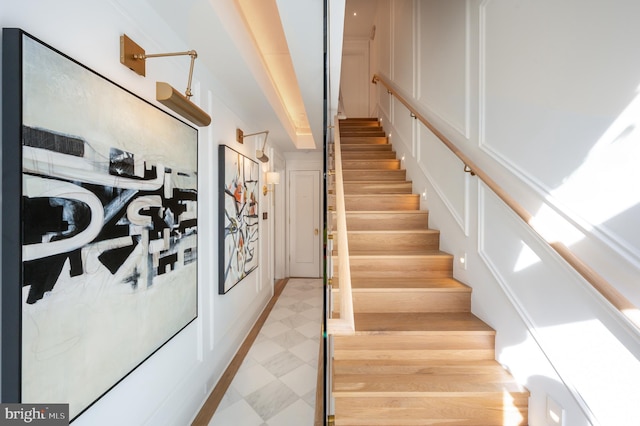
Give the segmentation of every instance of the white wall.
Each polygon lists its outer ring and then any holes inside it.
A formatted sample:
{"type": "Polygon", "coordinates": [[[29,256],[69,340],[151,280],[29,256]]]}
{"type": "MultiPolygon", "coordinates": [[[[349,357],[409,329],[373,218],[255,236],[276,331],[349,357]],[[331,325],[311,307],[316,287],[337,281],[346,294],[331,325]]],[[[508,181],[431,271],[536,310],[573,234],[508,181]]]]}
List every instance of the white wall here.
{"type": "MultiPolygon", "coordinates": [[[[229,110],[217,95],[222,86],[197,61],[194,78],[194,100],[212,115],[213,121],[209,127],[200,129],[198,142],[199,176],[198,318],[123,380],[75,421],[75,425],[184,425],[190,422],[221,375],[272,294],[273,271],[264,268],[251,274],[225,295],[218,295],[217,210],[217,145],[226,144],[252,158],[256,152],[252,143],[239,144],[235,142],[235,127],[251,128],[237,117],[242,112],[229,110]]],[[[142,78],[119,63],[119,36],[125,32],[149,52],[188,50],[191,46],[186,46],[144,0],[64,0],[53,2],[33,0],[11,0],[3,2],[0,18],[1,27],[19,27],[83,64],[140,96],[154,103],[155,80],[161,79],[172,82],[178,88],[185,82],[188,68],[182,62],[169,59],[147,66],[147,78],[142,78]]],[[[270,226],[261,220],[263,248],[271,246],[270,226]]],[[[263,254],[261,261],[273,264],[273,249],[263,254]]]]}
{"type": "MultiPolygon", "coordinates": [[[[379,0],[376,39],[372,46],[373,71],[390,79],[396,89],[417,106],[420,112],[532,213],[550,236],[565,243],[636,305],[640,305],[637,278],[640,274],[639,194],[632,164],[640,149],[640,97],[639,3],[629,0],[611,2],[476,0],[379,0]]],[[[497,330],[497,356],[531,392],[529,425],[547,425],[547,397],[565,409],[564,425],[609,424],[636,424],[640,419],[634,403],[640,396],[640,334],[516,217],[483,183],[463,172],[463,164],[439,143],[380,83],[377,90],[378,114],[414,184],[414,192],[428,195],[422,207],[430,209],[430,227],[442,230],[442,248],[459,258],[466,255],[466,268],[456,261],[454,275],[473,287],[473,312],[497,330]]]]}

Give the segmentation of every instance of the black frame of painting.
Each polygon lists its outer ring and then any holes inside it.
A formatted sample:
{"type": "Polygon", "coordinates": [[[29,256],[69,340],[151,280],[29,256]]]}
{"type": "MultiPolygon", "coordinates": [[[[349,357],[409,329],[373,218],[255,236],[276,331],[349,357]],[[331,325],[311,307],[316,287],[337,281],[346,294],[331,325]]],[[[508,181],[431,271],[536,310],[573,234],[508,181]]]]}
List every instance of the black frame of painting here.
{"type": "Polygon", "coordinates": [[[219,145],[218,159],[219,163],[218,174],[219,189],[218,194],[218,213],[219,223],[218,230],[219,234],[218,243],[219,265],[219,294],[225,294],[258,267],[259,235],[259,219],[258,215],[259,199],[259,179],[260,171],[259,164],[250,158],[226,145],[219,145]],[[227,248],[228,238],[237,238],[242,238],[244,251],[234,270],[239,271],[227,284],[228,273],[232,264],[232,257],[227,248]],[[232,157],[238,161],[237,167],[242,167],[240,182],[227,182],[227,175],[232,157]],[[229,217],[226,201],[234,200],[233,222],[229,217]],[[233,185],[241,189],[242,199],[236,202],[236,191],[230,190],[233,185]],[[250,167],[255,176],[245,179],[246,167],[250,167]]]}
{"type": "MultiPolygon", "coordinates": [[[[18,28],[2,28],[2,44],[2,313],[1,390],[3,403],[70,403],[72,422],[196,319],[198,314],[197,249],[197,150],[198,130],[29,34],[18,28]],[[81,332],[66,327],[67,322],[62,322],[56,331],[57,345],[66,332],[80,340],[79,348],[91,347],[89,341],[99,334],[114,351],[104,350],[104,356],[119,363],[106,371],[99,380],[81,374],[81,369],[92,369],[95,364],[76,366],[64,358],[81,358],[69,345],[63,355],[55,354],[56,362],[69,368],[46,379],[56,383],[61,373],[73,378],[63,383],[68,401],[32,401],[24,394],[41,386],[30,382],[37,371],[48,371],[46,365],[33,366],[25,347],[37,346],[44,331],[31,340],[34,334],[28,323],[35,322],[31,309],[39,302],[53,312],[60,312],[69,307],[64,300],[74,290],[54,288],[70,283],[81,289],[74,300],[81,300],[87,288],[98,285],[101,291],[117,292],[120,300],[128,300],[117,314],[108,301],[86,302],[105,305],[102,315],[130,319],[147,318],[154,324],[145,324],[130,332],[123,327],[101,323],[102,317],[92,319],[99,327],[83,324],[81,332]],[[38,81],[48,78],[49,73],[71,79],[84,94],[96,94],[85,102],[96,105],[96,110],[89,113],[108,121],[109,125],[65,114],[82,108],[75,97],[61,98],[48,94],[36,99],[30,98],[30,75],[38,75],[38,81]],[[23,121],[32,114],[31,105],[43,100],[48,101],[46,108],[65,110],[51,119],[64,118],[63,129],[74,120],[81,120],[87,135],[95,131],[102,140],[68,136],[64,131],[23,121]],[[54,238],[45,237],[33,244],[30,228],[34,217],[41,218],[46,215],[33,212],[42,205],[41,200],[56,212],[54,221],[76,226],[71,237],[63,231],[41,231],[57,234],[54,238]],[[131,111],[133,124],[115,125],[117,118],[102,118],[99,110],[107,98],[123,101],[111,104],[111,108],[131,111]],[[29,245],[41,246],[87,233],[83,240],[67,241],[52,255],[49,248],[30,257],[29,245]],[[42,260],[59,257],[66,259],[55,262],[69,265],[39,281],[31,271],[38,268],[37,278],[45,276],[42,260]],[[165,321],[152,322],[168,312],[162,302],[176,296],[185,306],[165,321]],[[61,176],[58,171],[75,167],[92,167],[92,180],[83,176],[61,176]],[[45,190],[34,196],[27,182],[36,181],[42,186],[64,186],[57,195],[45,190]],[[183,144],[179,149],[188,153],[173,162],[169,146],[178,141],[183,144]],[[32,64],[46,60],[60,64],[60,70],[71,70],[68,74],[32,64]],[[116,345],[134,348],[125,355],[114,355],[116,345]],[[30,155],[35,151],[48,153],[49,164],[30,155]],[[85,198],[74,199],[67,190],[72,187],[85,198]],[[42,286],[42,282],[50,283],[34,297],[31,290],[42,286]],[[164,129],[162,145],[151,144],[164,129]],[[157,125],[163,130],[149,130],[144,120],[157,125]],[[135,301],[145,299],[149,307],[141,308],[135,301]],[[65,165],[54,171],[58,164],[56,158],[65,160],[65,165]],[[93,382],[88,390],[77,382],[93,382]],[[35,170],[32,164],[52,166],[35,170]],[[118,235],[108,233],[118,226],[118,235]],[[102,133],[106,126],[114,131],[102,133]],[[84,264],[93,261],[91,270],[84,264]],[[35,71],[28,74],[30,65],[35,71]]],[[[95,312],[87,308],[76,316],[90,322],[95,312]]]]}

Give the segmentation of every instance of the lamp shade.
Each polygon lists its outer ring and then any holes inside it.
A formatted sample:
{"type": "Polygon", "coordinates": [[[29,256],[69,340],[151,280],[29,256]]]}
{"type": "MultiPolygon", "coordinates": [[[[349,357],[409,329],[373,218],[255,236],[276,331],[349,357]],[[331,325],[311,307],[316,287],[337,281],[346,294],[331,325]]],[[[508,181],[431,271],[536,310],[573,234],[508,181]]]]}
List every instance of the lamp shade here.
{"type": "Polygon", "coordinates": [[[279,184],[280,182],[280,173],[276,172],[267,172],[266,175],[266,184],[279,184]]]}

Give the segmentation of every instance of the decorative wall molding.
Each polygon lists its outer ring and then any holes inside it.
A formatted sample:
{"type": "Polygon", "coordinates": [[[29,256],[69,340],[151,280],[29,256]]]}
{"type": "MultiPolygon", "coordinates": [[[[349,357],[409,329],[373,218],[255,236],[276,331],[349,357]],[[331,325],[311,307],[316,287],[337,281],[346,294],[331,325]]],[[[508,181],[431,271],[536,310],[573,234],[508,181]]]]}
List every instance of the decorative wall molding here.
{"type": "Polygon", "coordinates": [[[556,214],[570,225],[578,230],[586,236],[594,238],[598,242],[608,247],[635,267],[640,269],[640,250],[627,242],[619,235],[610,229],[605,225],[592,223],[573,210],[552,194],[552,189],[520,167],[516,163],[506,156],[502,154],[488,144],[484,144],[479,148],[495,161],[514,175],[527,186],[532,189],[535,195],[540,198],[541,202],[551,208],[556,214]]]}
{"type": "Polygon", "coordinates": [[[478,58],[478,97],[479,101],[478,110],[478,135],[479,145],[481,149],[485,144],[486,138],[486,130],[485,126],[486,118],[486,11],[487,5],[493,0],[482,0],[479,6],[479,11],[478,58]]]}
{"type": "Polygon", "coordinates": [[[487,106],[486,101],[486,50],[487,46],[486,31],[487,6],[494,0],[483,0],[479,6],[479,65],[478,69],[479,89],[478,121],[479,129],[479,148],[491,158],[515,176],[533,191],[536,196],[566,222],[589,238],[593,238],[599,243],[605,245],[635,267],[640,269],[640,249],[630,244],[620,235],[603,224],[592,223],[553,195],[553,189],[529,173],[516,162],[493,146],[487,138],[486,129],[487,106]]]}
{"type": "MultiPolygon", "coordinates": [[[[463,232],[465,236],[469,236],[469,200],[470,192],[468,176],[465,176],[464,188],[462,188],[463,194],[464,192],[462,211],[460,211],[446,194],[439,183],[439,181],[431,174],[422,160],[422,154],[419,152],[414,157],[419,169],[434,189],[440,199],[463,232]]],[[[418,125],[416,131],[416,140],[420,141],[423,127],[418,125]]],[[[449,154],[454,158],[454,154],[449,154]]],[[[421,151],[420,147],[418,151],[421,151]]]]}
{"type": "Polygon", "coordinates": [[[414,145],[415,146],[414,140],[413,123],[414,120],[410,117],[409,112],[397,98],[392,96],[393,122],[392,120],[393,130],[387,130],[387,133],[391,132],[394,139],[399,137],[407,147],[410,152],[415,153],[414,145]]]}
{"type": "MultiPolygon", "coordinates": [[[[640,374],[640,369],[636,366],[622,372],[617,364],[636,363],[635,359],[628,350],[640,344],[640,336],[632,325],[574,270],[567,265],[540,237],[527,226],[482,183],[478,182],[478,254],[517,312],[536,344],[550,363],[589,421],[594,424],[607,423],[624,411],[614,409],[625,403],[611,402],[606,409],[595,402],[612,389],[585,383],[595,378],[583,379],[594,365],[599,365],[608,370],[616,372],[612,379],[627,374],[635,376],[640,374]],[[504,247],[488,244],[490,238],[501,238],[493,231],[510,227],[503,235],[508,235],[512,243],[518,241],[537,258],[536,263],[529,266],[532,270],[517,279],[507,276],[521,273],[505,264],[504,247]],[[600,344],[609,348],[606,352],[585,353],[584,348],[589,346],[598,347],[600,344]],[[579,353],[588,359],[578,363],[574,362],[579,353]],[[609,345],[612,341],[623,342],[623,345],[609,345]],[[559,338],[565,345],[558,345],[559,338]]],[[[628,391],[616,387],[617,396],[611,394],[610,399],[615,401],[628,391]]],[[[605,374],[596,378],[604,385],[610,378],[605,374]]]]}
{"type": "MultiPolygon", "coordinates": [[[[422,94],[422,88],[418,76],[422,74],[421,64],[422,54],[422,48],[421,25],[415,24],[415,63],[414,84],[415,88],[413,97],[415,101],[422,105],[425,111],[430,116],[445,124],[467,140],[470,140],[471,104],[471,10],[470,0],[465,0],[465,53],[464,51],[465,62],[464,116],[461,125],[445,113],[440,111],[431,103],[423,99],[422,94]]],[[[421,2],[417,2],[416,11],[415,15],[417,20],[420,16],[421,2]]]]}

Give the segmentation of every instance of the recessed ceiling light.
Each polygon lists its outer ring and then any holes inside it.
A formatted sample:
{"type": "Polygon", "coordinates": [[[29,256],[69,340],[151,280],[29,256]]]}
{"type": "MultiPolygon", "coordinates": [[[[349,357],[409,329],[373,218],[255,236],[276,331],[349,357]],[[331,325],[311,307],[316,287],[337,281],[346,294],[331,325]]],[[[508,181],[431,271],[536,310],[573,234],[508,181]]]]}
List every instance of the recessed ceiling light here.
{"type": "Polygon", "coordinates": [[[357,12],[355,12],[354,11],[353,16],[357,16],[357,12]]]}

